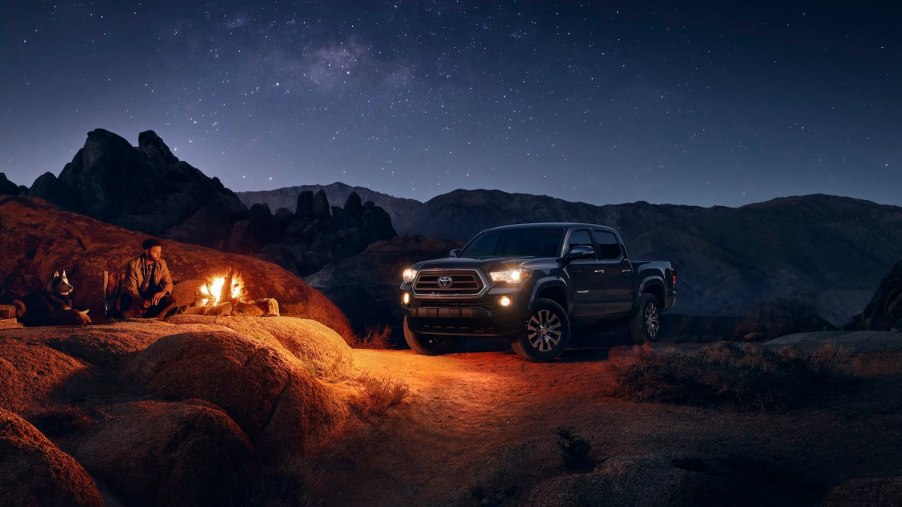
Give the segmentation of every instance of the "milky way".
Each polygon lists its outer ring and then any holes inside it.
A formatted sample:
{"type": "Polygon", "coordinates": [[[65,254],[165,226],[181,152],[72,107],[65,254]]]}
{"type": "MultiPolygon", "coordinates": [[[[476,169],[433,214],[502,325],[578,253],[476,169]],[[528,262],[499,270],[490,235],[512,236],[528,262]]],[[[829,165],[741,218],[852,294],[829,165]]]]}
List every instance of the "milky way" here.
{"type": "Polygon", "coordinates": [[[683,2],[341,2],[1,2],[0,168],[14,183],[28,185],[46,170],[57,174],[83,144],[88,130],[105,127],[136,144],[139,131],[154,129],[180,157],[237,191],[339,181],[421,201],[457,188],[495,188],[600,204],[639,201],[701,205],[739,205],[786,195],[831,193],[902,205],[902,36],[896,26],[902,15],[888,2],[869,7],[862,3],[724,2],[722,7],[683,2]]]}

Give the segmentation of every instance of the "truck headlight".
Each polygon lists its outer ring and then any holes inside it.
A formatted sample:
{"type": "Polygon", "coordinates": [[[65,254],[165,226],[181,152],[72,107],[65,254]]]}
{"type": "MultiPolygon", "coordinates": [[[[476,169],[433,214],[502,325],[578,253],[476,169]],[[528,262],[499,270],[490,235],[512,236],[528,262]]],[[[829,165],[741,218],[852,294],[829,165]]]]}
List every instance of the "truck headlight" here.
{"type": "Polygon", "coordinates": [[[490,272],[490,276],[493,282],[518,283],[523,280],[524,280],[530,276],[530,271],[525,269],[515,269],[503,271],[490,272]]]}
{"type": "Polygon", "coordinates": [[[412,269],[408,268],[403,271],[402,276],[403,281],[408,284],[412,283],[415,278],[417,274],[417,270],[412,269]]]}

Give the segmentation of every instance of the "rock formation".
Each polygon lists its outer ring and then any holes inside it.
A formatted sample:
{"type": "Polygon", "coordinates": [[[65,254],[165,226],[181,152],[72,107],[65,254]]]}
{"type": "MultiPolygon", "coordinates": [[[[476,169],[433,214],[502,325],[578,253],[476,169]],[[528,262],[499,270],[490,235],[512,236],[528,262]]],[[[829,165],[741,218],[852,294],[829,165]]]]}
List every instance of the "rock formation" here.
{"type": "Polygon", "coordinates": [[[27,191],[27,187],[22,186],[18,186],[7,179],[7,177],[4,172],[0,172],[0,194],[18,195],[23,193],[27,191]]]}
{"type": "Polygon", "coordinates": [[[870,330],[902,330],[902,262],[898,262],[886,276],[881,281],[873,297],[861,315],[856,316],[856,328],[870,330]]]}
{"type": "MultiPolygon", "coordinates": [[[[0,196],[0,241],[4,253],[0,258],[0,302],[8,303],[14,298],[43,287],[55,270],[66,270],[70,281],[75,287],[73,298],[77,309],[89,308],[95,318],[103,316],[102,287],[104,270],[118,270],[129,260],[142,252],[141,243],[148,235],[127,230],[81,215],[59,209],[38,198],[22,196],[0,196]]],[[[316,290],[309,287],[295,275],[279,267],[252,257],[227,253],[199,246],[164,240],[163,257],[167,260],[178,292],[182,281],[199,280],[227,272],[231,268],[243,276],[248,300],[272,297],[278,301],[283,315],[299,316],[320,321],[351,341],[353,334],[346,318],[338,308],[316,290]]],[[[180,293],[184,305],[199,285],[195,285],[180,293]]]]}

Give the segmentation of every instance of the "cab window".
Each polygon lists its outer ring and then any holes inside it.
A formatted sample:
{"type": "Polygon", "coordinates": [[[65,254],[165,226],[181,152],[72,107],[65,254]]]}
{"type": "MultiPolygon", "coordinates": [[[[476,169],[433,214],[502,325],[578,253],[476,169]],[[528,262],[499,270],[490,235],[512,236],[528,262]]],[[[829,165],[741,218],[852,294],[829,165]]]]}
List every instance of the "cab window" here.
{"type": "Polygon", "coordinates": [[[599,260],[619,260],[623,255],[622,248],[615,235],[609,231],[597,230],[593,230],[592,232],[597,245],[597,255],[599,260]]]}
{"type": "Polygon", "coordinates": [[[569,252],[575,246],[586,246],[590,247],[594,249],[594,246],[589,234],[588,230],[582,229],[571,232],[570,237],[569,236],[567,251],[569,252]]]}

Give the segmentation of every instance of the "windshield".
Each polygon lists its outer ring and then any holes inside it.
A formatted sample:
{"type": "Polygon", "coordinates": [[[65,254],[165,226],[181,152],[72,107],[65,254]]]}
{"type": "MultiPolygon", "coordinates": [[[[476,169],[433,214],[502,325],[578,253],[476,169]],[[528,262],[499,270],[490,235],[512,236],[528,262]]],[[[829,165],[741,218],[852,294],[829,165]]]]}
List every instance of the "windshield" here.
{"type": "Polygon", "coordinates": [[[565,228],[557,227],[543,227],[539,228],[519,228],[497,229],[485,231],[469,243],[460,253],[459,257],[478,258],[509,257],[555,257],[559,255],[561,243],[565,228]]]}

